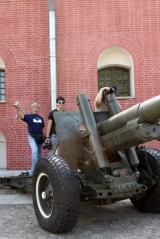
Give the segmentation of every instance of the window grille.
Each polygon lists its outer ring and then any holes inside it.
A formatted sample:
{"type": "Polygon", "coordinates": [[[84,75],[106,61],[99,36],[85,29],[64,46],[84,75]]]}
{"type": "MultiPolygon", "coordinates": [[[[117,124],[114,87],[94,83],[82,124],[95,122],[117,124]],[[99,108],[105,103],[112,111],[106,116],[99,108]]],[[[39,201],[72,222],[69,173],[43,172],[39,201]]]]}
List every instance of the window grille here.
{"type": "Polygon", "coordinates": [[[6,98],[6,91],[5,76],[5,71],[0,69],[0,101],[4,101],[6,98]]]}
{"type": "Polygon", "coordinates": [[[108,67],[104,68],[98,70],[98,88],[100,89],[101,87],[110,86],[116,86],[117,88],[116,96],[121,97],[127,97],[131,95],[130,90],[130,71],[128,68],[113,66],[112,67],[108,67]]]}

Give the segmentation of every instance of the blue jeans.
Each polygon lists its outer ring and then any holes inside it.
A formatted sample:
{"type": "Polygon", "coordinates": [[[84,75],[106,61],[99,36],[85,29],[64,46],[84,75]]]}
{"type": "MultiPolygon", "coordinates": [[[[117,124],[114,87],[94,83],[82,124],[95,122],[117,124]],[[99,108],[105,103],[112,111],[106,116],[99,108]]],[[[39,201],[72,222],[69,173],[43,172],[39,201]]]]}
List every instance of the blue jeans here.
{"type": "Polygon", "coordinates": [[[52,146],[51,151],[52,154],[55,154],[58,148],[60,142],[58,136],[56,134],[52,134],[51,137],[51,142],[52,146]]]}
{"type": "Polygon", "coordinates": [[[34,172],[35,165],[39,158],[40,160],[41,156],[41,147],[42,147],[41,145],[36,143],[34,138],[32,136],[28,135],[28,141],[31,148],[32,158],[31,174],[32,176],[33,174],[33,170],[34,172]]]}

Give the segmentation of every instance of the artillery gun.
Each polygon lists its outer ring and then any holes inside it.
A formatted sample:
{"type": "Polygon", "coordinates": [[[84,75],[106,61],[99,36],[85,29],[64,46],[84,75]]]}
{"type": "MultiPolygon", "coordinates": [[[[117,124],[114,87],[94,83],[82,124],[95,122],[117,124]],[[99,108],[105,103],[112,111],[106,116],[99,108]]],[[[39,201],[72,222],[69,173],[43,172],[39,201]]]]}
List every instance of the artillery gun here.
{"type": "Polygon", "coordinates": [[[56,124],[56,131],[60,139],[59,155],[50,154],[47,158],[42,159],[37,162],[33,176],[32,194],[35,212],[39,223],[43,228],[54,233],[60,233],[70,231],[75,225],[78,219],[80,204],[80,199],[87,200],[94,200],[103,204],[111,204],[124,199],[130,199],[133,204],[138,210],[146,212],[155,213],[160,212],[160,151],[156,149],[141,146],[142,143],[160,139],[160,95],[138,104],[126,110],[121,112],[119,105],[115,96],[114,90],[112,88],[106,94],[106,99],[108,106],[108,112],[92,112],[88,96],[84,94],[80,94],[77,98],[77,103],[79,108],[79,112],[55,112],[54,116],[56,124]]]}

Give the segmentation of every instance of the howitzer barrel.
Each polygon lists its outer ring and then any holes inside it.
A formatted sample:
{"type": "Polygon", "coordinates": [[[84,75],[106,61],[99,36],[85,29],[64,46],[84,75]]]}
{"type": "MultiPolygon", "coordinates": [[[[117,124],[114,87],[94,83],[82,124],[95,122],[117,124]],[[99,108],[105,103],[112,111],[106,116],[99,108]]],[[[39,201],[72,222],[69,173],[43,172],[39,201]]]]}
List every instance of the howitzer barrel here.
{"type": "Polygon", "coordinates": [[[108,133],[118,129],[124,126],[130,121],[134,119],[137,119],[139,123],[145,122],[146,123],[152,123],[150,124],[157,122],[160,118],[160,95],[157,96],[152,98],[136,105],[124,111],[119,113],[108,119],[98,124],[98,129],[101,135],[104,135],[108,133]]]}
{"type": "Polygon", "coordinates": [[[148,142],[152,140],[159,140],[160,138],[160,122],[154,123],[155,124],[145,123],[140,123],[138,124],[137,120],[132,120],[134,121],[131,121],[123,127],[112,132],[110,132],[102,136],[103,145],[104,145],[108,152],[109,151],[114,151],[128,149],[129,147],[133,147],[143,143],[148,142]]]}

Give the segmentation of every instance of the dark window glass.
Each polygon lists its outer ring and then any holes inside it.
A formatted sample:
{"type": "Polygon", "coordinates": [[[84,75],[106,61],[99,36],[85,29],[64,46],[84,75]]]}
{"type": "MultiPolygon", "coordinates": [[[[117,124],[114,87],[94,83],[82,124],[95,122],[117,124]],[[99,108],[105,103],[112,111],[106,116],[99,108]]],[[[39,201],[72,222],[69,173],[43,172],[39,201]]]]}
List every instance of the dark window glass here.
{"type": "Polygon", "coordinates": [[[118,96],[127,97],[125,96],[130,96],[130,84],[129,69],[121,67],[116,67],[116,66],[114,67],[109,67],[98,70],[98,88],[100,89],[101,87],[110,86],[116,86],[117,88],[117,90],[116,95],[118,96]]]}
{"type": "Polygon", "coordinates": [[[5,71],[0,69],[0,101],[2,101],[6,99],[6,93],[5,78],[5,71]]]}

